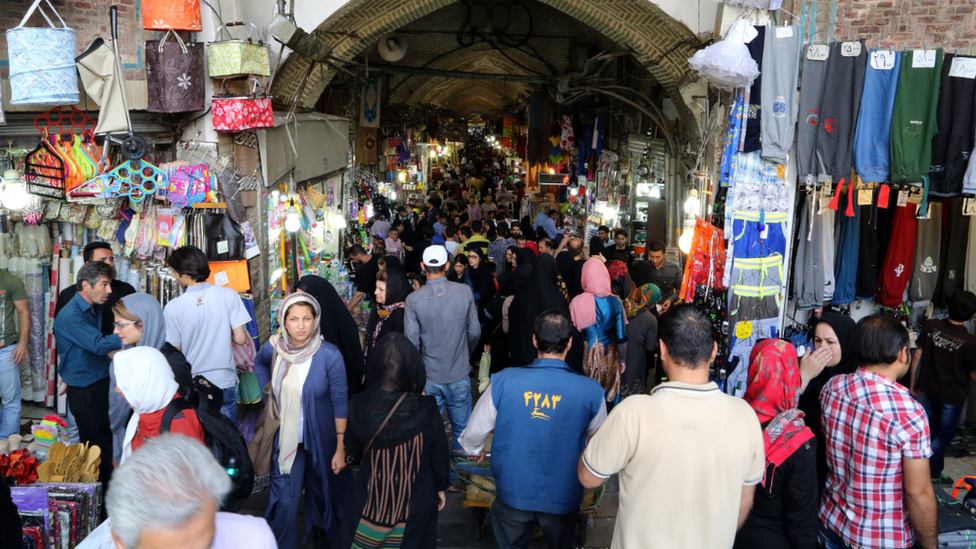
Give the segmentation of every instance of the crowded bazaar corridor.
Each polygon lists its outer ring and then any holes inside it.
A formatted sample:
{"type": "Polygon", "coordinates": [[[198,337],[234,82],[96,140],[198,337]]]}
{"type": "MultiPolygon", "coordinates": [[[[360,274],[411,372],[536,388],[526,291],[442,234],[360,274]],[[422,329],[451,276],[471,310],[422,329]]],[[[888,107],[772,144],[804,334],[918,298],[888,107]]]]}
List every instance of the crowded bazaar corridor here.
{"type": "Polygon", "coordinates": [[[0,549],[576,549],[976,549],[976,0],[6,0],[0,16],[0,549]]]}

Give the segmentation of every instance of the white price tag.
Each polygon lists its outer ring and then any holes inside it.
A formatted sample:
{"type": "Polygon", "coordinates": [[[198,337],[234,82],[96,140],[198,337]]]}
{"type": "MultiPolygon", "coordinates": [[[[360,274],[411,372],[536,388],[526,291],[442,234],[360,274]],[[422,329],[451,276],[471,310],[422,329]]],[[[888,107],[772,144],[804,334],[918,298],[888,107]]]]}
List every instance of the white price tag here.
{"type": "Polygon", "coordinates": [[[862,50],[862,46],[860,41],[856,41],[852,42],[843,42],[841,45],[841,55],[844,57],[856,57],[860,55],[862,50]]]}
{"type": "Polygon", "coordinates": [[[894,51],[885,50],[871,51],[870,60],[871,67],[876,70],[891,70],[895,67],[896,55],[894,51]]]}
{"type": "Polygon", "coordinates": [[[832,180],[827,179],[829,180],[824,181],[822,188],[822,192],[823,196],[831,196],[832,194],[832,180]]]}
{"type": "Polygon", "coordinates": [[[824,61],[828,59],[829,53],[829,47],[825,44],[817,44],[813,45],[810,45],[807,50],[807,59],[814,61],[824,61]]]}
{"type": "Polygon", "coordinates": [[[971,79],[976,79],[976,58],[964,57],[954,57],[952,63],[949,75],[951,77],[971,79]]]}
{"type": "Polygon", "coordinates": [[[214,276],[214,285],[219,287],[224,286],[230,283],[228,275],[226,271],[219,271],[214,276]]]}
{"type": "Polygon", "coordinates": [[[934,68],[936,64],[936,56],[938,52],[937,50],[913,50],[913,61],[912,68],[934,68]]]}
{"type": "Polygon", "coordinates": [[[909,192],[906,190],[902,190],[898,192],[897,199],[897,207],[903,207],[907,205],[909,192]]]}
{"type": "Polygon", "coordinates": [[[972,198],[965,198],[963,206],[963,215],[968,216],[972,216],[976,215],[976,199],[972,198]]]}
{"type": "Polygon", "coordinates": [[[794,36],[794,32],[792,26],[787,26],[783,27],[776,27],[775,32],[776,38],[781,39],[786,38],[790,38],[794,36]]]}
{"type": "Polygon", "coordinates": [[[223,241],[218,241],[216,245],[218,255],[219,254],[223,254],[227,253],[229,248],[228,243],[226,240],[221,240],[223,241]]]}
{"type": "Polygon", "coordinates": [[[857,197],[857,206],[872,205],[873,194],[871,190],[867,189],[858,190],[857,197]]]}

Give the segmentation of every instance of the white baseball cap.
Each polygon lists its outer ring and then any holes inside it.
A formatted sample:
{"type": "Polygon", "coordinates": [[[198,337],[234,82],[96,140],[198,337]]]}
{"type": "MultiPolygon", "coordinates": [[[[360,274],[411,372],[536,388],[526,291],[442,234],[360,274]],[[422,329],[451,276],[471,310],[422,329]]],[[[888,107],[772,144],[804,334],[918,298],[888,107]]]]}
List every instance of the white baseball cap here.
{"type": "Polygon", "coordinates": [[[423,263],[428,266],[435,267],[445,266],[448,262],[448,253],[445,247],[440,245],[431,245],[426,248],[423,254],[423,263]]]}

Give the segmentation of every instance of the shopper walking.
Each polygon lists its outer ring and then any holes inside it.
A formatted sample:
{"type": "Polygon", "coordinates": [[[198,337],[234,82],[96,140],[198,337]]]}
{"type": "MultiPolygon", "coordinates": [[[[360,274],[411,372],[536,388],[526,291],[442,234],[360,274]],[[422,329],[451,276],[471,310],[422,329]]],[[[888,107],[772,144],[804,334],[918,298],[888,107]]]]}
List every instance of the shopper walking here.
{"type": "Polygon", "coordinates": [[[347,389],[342,355],[336,347],[322,340],[319,325],[321,313],[317,302],[311,295],[298,291],[283,299],[278,311],[282,329],[262,347],[255,359],[255,370],[260,386],[270,385],[270,400],[264,403],[277,409],[280,423],[271,458],[271,496],[265,515],[274,532],[280,548],[293,548],[296,542],[300,498],[304,489],[304,539],[315,527],[331,541],[337,537],[340,515],[351,480],[350,472],[344,470],[346,465],[344,442],[347,420],[347,389]]]}
{"type": "Polygon", "coordinates": [[[111,292],[111,281],[115,276],[115,268],[106,263],[93,261],[82,266],[76,276],[78,292],[55,319],[53,329],[56,340],[59,359],[58,371],[67,386],[67,399],[69,408],[73,411],[78,428],[80,441],[99,447],[105,459],[101,462],[99,480],[105,485],[111,477],[113,467],[110,458],[113,449],[111,424],[109,417],[109,368],[112,356],[121,348],[121,339],[116,335],[103,335],[101,331],[103,307],[111,292]]]}
{"type": "Polygon", "coordinates": [[[222,414],[235,422],[237,414],[237,375],[232,345],[252,344],[244,326],[251,320],[238,294],[230,288],[215,286],[207,282],[210,272],[208,259],[200,249],[192,246],[184,246],[174,251],[170,256],[168,263],[173,270],[179,285],[185,290],[184,294],[169,302],[164,309],[167,328],[167,342],[182,351],[193,368],[193,376],[203,376],[223,392],[222,414]]]}
{"type": "Polygon", "coordinates": [[[632,549],[664,547],[707,549],[728,549],[752,507],[755,485],[762,480],[765,463],[762,432],[755,412],[745,401],[723,394],[715,383],[709,381],[709,365],[717,353],[711,319],[691,304],[675,306],[660,322],[662,364],[670,381],[657,386],[651,395],[635,395],[618,404],[584,450],[578,465],[579,478],[585,487],[597,487],[613,474],[620,472],[620,500],[612,547],[632,549]]]}
{"type": "Polygon", "coordinates": [[[495,283],[493,275],[493,271],[482,248],[475,247],[467,250],[468,266],[464,274],[464,283],[470,287],[480,314],[484,308],[494,295],[495,291],[495,283]]]}
{"type": "Polygon", "coordinates": [[[873,315],[859,321],[854,336],[857,342],[856,356],[862,366],[853,373],[836,376],[829,380],[821,393],[824,432],[827,440],[829,473],[820,508],[821,538],[824,549],[870,548],[907,548],[936,549],[937,542],[936,502],[930,477],[929,458],[932,454],[929,429],[924,410],[896,380],[909,370],[909,335],[905,327],[893,317],[873,315]]]}
{"type": "Polygon", "coordinates": [[[976,337],[972,336],[964,325],[976,315],[976,295],[967,291],[959,291],[951,297],[948,306],[949,318],[926,321],[916,342],[917,347],[912,358],[910,379],[912,392],[925,409],[931,432],[932,457],[929,461],[932,481],[952,484],[953,479],[943,474],[945,452],[955,436],[963,408],[968,396],[971,383],[976,382],[976,337]]]}
{"type": "Polygon", "coordinates": [[[854,335],[856,326],[852,318],[836,313],[824,312],[814,325],[813,350],[807,352],[800,362],[802,384],[800,389],[801,395],[798,407],[806,416],[806,422],[817,438],[817,460],[818,482],[822,492],[827,476],[827,447],[822,426],[821,392],[832,377],[843,374],[850,374],[857,370],[859,364],[855,354],[856,347],[854,335]]]}
{"type": "Polygon", "coordinates": [[[620,376],[624,366],[621,359],[626,357],[626,349],[627,339],[624,312],[619,298],[612,295],[610,274],[599,258],[590,258],[582,267],[581,284],[584,292],[572,300],[570,308],[574,325],[584,336],[584,351],[583,370],[587,375],[597,380],[605,390],[607,402],[614,402],[620,390],[620,376]]]}
{"type": "Polygon", "coordinates": [[[449,486],[449,452],[440,412],[435,397],[423,394],[426,383],[426,368],[419,351],[404,335],[391,333],[380,340],[370,355],[367,370],[369,385],[365,391],[350,400],[347,445],[349,456],[363,460],[343,516],[337,548],[399,547],[403,549],[425,549],[437,546],[437,513],[446,503],[445,491],[449,486]]]}
{"type": "Polygon", "coordinates": [[[501,549],[527,548],[534,525],[539,524],[549,549],[568,549],[573,547],[573,537],[584,492],[577,475],[577,458],[590,438],[607,418],[602,387],[593,380],[572,371],[564,360],[570,349],[572,324],[568,315],[561,311],[545,311],[535,320],[532,330],[538,357],[527,367],[509,368],[492,376],[492,382],[482,395],[460,440],[466,453],[477,456],[479,463],[484,457],[484,442],[493,430],[491,468],[498,492],[491,513],[496,540],[501,549]]]}
{"type": "Polygon", "coordinates": [[[4,268],[0,273],[0,339],[0,394],[3,403],[0,412],[0,440],[20,433],[21,409],[21,388],[20,365],[28,356],[28,346],[31,322],[26,290],[22,281],[4,268]],[[19,323],[15,324],[15,315],[19,323]]]}
{"type": "Polygon", "coordinates": [[[204,443],[204,431],[194,409],[186,409],[176,414],[169,425],[162,425],[164,413],[170,402],[181,397],[178,392],[179,386],[174,377],[172,369],[163,354],[150,346],[140,346],[118,352],[114,360],[117,374],[117,391],[129,405],[133,413],[125,428],[122,456],[118,463],[122,463],[149,440],[158,438],[165,428],[170,432],[183,435],[204,443]]]}
{"type": "Polygon", "coordinates": [[[366,333],[366,345],[363,353],[368,365],[369,354],[381,338],[390,333],[404,333],[405,301],[411,290],[411,286],[406,276],[402,271],[394,269],[380,273],[377,278],[375,297],[376,305],[371,311],[367,322],[366,333]]]}
{"type": "Polygon", "coordinates": [[[553,257],[547,255],[539,257],[528,284],[517,294],[509,310],[509,329],[515,340],[511,350],[513,359],[512,366],[527,366],[537,359],[537,347],[533,342],[535,337],[533,329],[536,320],[543,312],[555,310],[569,315],[569,304],[565,295],[566,290],[553,257]]]}
{"type": "MultiPolygon", "coordinates": [[[[446,407],[452,428],[454,450],[462,450],[458,438],[467,424],[471,411],[470,356],[475,350],[480,338],[480,329],[477,308],[470,288],[463,284],[449,282],[445,276],[448,260],[447,250],[442,246],[432,246],[423,253],[423,268],[427,275],[427,284],[407,298],[405,309],[405,334],[418,349],[423,357],[427,374],[425,394],[434,396],[439,410],[446,407]]],[[[457,483],[452,471],[452,485],[457,483]]]]}
{"type": "Polygon", "coordinates": [[[802,412],[796,408],[801,380],[795,348],[785,340],[765,339],[754,346],[750,356],[748,388],[743,398],[755,411],[762,426],[766,460],[765,472],[760,487],[756,489],[752,510],[735,539],[734,549],[776,548],[789,549],[817,549],[819,492],[816,474],[816,440],[812,431],[804,424],[802,412]]]}
{"type": "Polygon", "coordinates": [[[621,375],[621,396],[625,398],[637,394],[645,394],[649,384],[653,386],[657,377],[656,364],[652,355],[658,349],[658,329],[659,323],[655,307],[661,299],[661,291],[656,285],[648,283],[634,289],[623,303],[628,321],[626,330],[628,339],[626,363],[627,367],[621,375]]]}
{"type": "MultiPolygon", "coordinates": [[[[112,291],[104,305],[105,314],[103,316],[101,327],[102,335],[110,335],[114,332],[113,315],[108,314],[117,302],[129,295],[136,293],[135,289],[129,284],[113,276],[110,286],[112,291]]],[[[84,264],[95,262],[105,263],[115,268],[114,252],[108,242],[96,241],[88,244],[84,247],[82,255],[84,264]]],[[[71,285],[60,292],[55,307],[55,318],[60,312],[73,298],[78,291],[77,285],[71,285]]]]}
{"type": "Polygon", "coordinates": [[[348,390],[351,395],[362,391],[365,372],[365,363],[363,357],[363,350],[359,343],[359,329],[354,319],[349,314],[341,314],[345,309],[345,305],[335,288],[328,280],[316,275],[308,275],[301,278],[298,285],[298,289],[313,296],[319,305],[322,312],[319,321],[320,332],[325,341],[337,347],[342,354],[345,367],[348,390]]]}

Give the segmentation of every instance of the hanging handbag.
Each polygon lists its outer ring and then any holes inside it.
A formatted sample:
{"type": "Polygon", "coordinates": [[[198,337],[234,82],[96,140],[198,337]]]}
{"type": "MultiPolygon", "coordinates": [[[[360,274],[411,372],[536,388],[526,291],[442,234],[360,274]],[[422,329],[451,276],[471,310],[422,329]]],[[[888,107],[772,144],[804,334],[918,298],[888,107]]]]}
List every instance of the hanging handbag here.
{"type": "MultiPolygon", "coordinates": [[[[252,96],[233,96],[227,95],[213,96],[212,102],[213,127],[218,131],[232,133],[255,129],[270,128],[274,126],[274,119],[271,98],[266,96],[258,97],[252,92],[252,96]]],[[[222,92],[223,80],[220,87],[222,92]]],[[[253,80],[255,87],[257,82],[253,80]]]]}
{"type": "Polygon", "coordinates": [[[202,28],[200,4],[198,0],[142,0],[143,24],[145,30],[162,31],[172,30],[200,32],[202,28]]]}
{"type": "Polygon", "coordinates": [[[78,75],[75,64],[76,46],[76,32],[67,26],[49,0],[44,0],[63,27],[57,27],[40,6],[41,0],[35,0],[18,26],[6,31],[11,91],[10,104],[41,106],[73,104],[79,101],[78,75]],[[49,27],[24,27],[36,9],[47,22],[49,27]]]}
{"type": "Polygon", "coordinates": [[[186,42],[173,30],[168,30],[160,40],[147,40],[145,49],[148,96],[147,111],[161,113],[172,113],[202,111],[205,107],[205,89],[204,48],[202,43],[186,42]],[[171,35],[175,39],[166,41],[171,35]]]}
{"type": "Polygon", "coordinates": [[[251,75],[267,77],[271,75],[269,49],[260,38],[255,45],[252,34],[257,29],[253,24],[242,22],[224,24],[216,30],[215,37],[220,38],[222,30],[229,38],[208,43],[207,52],[209,74],[210,78],[221,78],[251,75]],[[235,26],[241,26],[246,24],[250,26],[247,40],[233,38],[226,27],[235,26]]]}
{"type": "Polygon", "coordinates": [[[245,259],[244,255],[245,251],[244,235],[237,225],[229,216],[222,213],[209,213],[205,213],[206,236],[206,253],[209,261],[228,261],[245,259]]]}
{"type": "MultiPolygon", "coordinates": [[[[274,447],[275,438],[280,426],[280,411],[274,400],[272,389],[273,382],[269,381],[263,389],[265,406],[255,427],[254,435],[248,446],[248,453],[254,467],[255,477],[261,477],[270,474],[271,468],[271,459],[274,447]]],[[[279,359],[276,351],[272,359],[272,373],[279,359]]]]}

